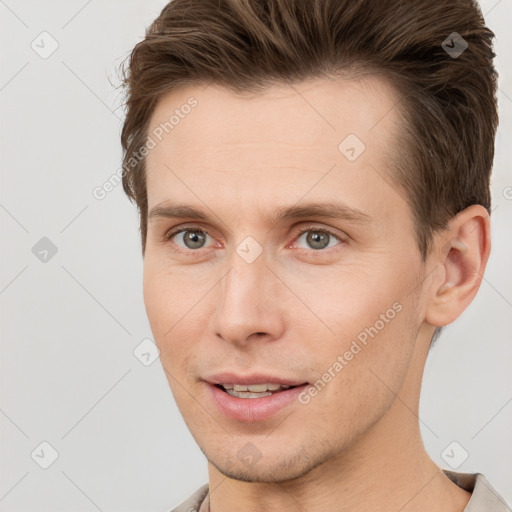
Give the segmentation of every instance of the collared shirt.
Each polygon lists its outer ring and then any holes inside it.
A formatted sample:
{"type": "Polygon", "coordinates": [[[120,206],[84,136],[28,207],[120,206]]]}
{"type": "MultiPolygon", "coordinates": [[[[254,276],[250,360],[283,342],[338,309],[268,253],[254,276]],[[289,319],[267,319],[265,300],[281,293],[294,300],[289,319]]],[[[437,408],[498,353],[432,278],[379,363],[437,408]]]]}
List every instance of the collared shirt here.
{"type": "MultiPolygon", "coordinates": [[[[450,480],[463,489],[472,493],[471,497],[463,512],[512,512],[511,509],[505,501],[494,489],[489,483],[483,474],[479,473],[461,473],[443,469],[443,471],[450,480]]],[[[209,503],[208,484],[204,484],[186,500],[181,504],[169,512],[209,512],[209,503]]]]}

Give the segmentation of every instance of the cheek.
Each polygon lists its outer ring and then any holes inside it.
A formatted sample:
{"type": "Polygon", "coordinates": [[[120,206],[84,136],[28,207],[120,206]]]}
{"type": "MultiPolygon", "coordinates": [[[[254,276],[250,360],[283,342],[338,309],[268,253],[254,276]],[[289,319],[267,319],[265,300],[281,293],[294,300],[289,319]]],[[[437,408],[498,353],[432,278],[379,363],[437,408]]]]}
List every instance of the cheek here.
{"type": "MultiPolygon", "coordinates": [[[[329,327],[330,332],[317,322],[326,336],[316,336],[315,351],[310,354],[315,362],[316,376],[322,381],[337,382],[333,385],[325,384],[331,391],[325,397],[338,403],[366,403],[372,395],[378,401],[389,395],[386,384],[395,390],[405,376],[414,346],[415,337],[420,321],[417,296],[411,293],[417,283],[404,279],[403,274],[412,275],[403,264],[400,269],[390,264],[370,274],[354,268],[347,272],[338,272],[336,279],[324,280],[323,292],[309,295],[316,314],[329,327]]],[[[315,324],[311,323],[308,328],[303,326],[303,332],[315,337],[315,324]]],[[[307,334],[301,340],[308,344],[307,334]]]]}
{"type": "Polygon", "coordinates": [[[180,330],[186,321],[186,313],[183,309],[182,296],[173,284],[173,279],[163,272],[154,270],[149,258],[145,263],[144,272],[143,291],[145,307],[148,319],[153,335],[154,340],[160,352],[160,362],[175,400],[181,411],[185,410],[193,404],[189,404],[186,393],[183,397],[182,389],[186,379],[186,372],[192,356],[193,345],[188,338],[180,339],[180,330]]]}
{"type": "Polygon", "coordinates": [[[165,330],[172,326],[172,293],[167,293],[164,281],[160,276],[158,272],[154,271],[150,260],[146,259],[144,267],[143,288],[143,294],[146,313],[156,342],[158,343],[165,330]]]}
{"type": "Polygon", "coordinates": [[[180,323],[180,319],[185,315],[181,291],[176,289],[171,276],[157,269],[156,265],[152,265],[151,259],[146,259],[144,269],[143,293],[146,312],[155,342],[161,352],[160,356],[163,364],[169,363],[179,357],[179,348],[187,345],[174,343],[172,359],[168,357],[180,323]]]}
{"type": "MultiPolygon", "coordinates": [[[[181,382],[186,377],[186,373],[197,354],[197,347],[204,334],[205,324],[204,319],[209,317],[207,294],[212,284],[207,280],[197,281],[176,270],[166,268],[153,259],[147,257],[144,268],[143,293],[146,312],[155,342],[160,351],[160,359],[165,371],[172,374],[181,382]]],[[[174,390],[174,383],[170,383],[174,390]]]]}
{"type": "Polygon", "coordinates": [[[323,434],[327,439],[335,439],[338,445],[344,445],[382,418],[394,401],[406,378],[414,346],[411,336],[413,315],[404,307],[396,316],[378,332],[369,329],[360,331],[366,336],[340,336],[337,343],[321,353],[321,372],[313,386],[319,390],[305,407],[304,420],[312,429],[322,425],[325,430],[323,434]],[[364,344],[359,339],[366,339],[364,344]]]}
{"type": "MultiPolygon", "coordinates": [[[[302,271],[301,275],[290,273],[284,277],[287,282],[293,282],[294,292],[311,311],[307,316],[310,322],[310,330],[321,333],[326,344],[331,339],[337,349],[343,349],[338,344],[343,340],[347,341],[358,337],[369,338],[368,330],[375,334],[375,324],[378,332],[388,330],[388,326],[402,316],[397,309],[402,309],[407,294],[413,287],[402,280],[402,272],[391,264],[360,261],[349,265],[319,268],[302,271]]],[[[305,305],[297,304],[303,313],[305,305]]]]}
{"type": "Polygon", "coordinates": [[[160,256],[151,254],[146,256],[144,264],[143,289],[144,302],[148,318],[155,336],[160,339],[173,334],[174,328],[182,317],[186,321],[185,317],[187,310],[191,308],[194,302],[197,302],[199,293],[196,286],[180,276],[179,272],[165,265],[160,256]]]}

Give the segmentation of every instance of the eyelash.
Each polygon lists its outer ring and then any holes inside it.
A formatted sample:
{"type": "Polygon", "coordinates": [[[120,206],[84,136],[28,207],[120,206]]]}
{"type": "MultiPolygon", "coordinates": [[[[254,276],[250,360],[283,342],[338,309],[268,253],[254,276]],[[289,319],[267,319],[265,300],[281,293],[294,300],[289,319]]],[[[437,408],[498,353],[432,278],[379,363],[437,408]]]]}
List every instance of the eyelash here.
{"type": "MultiPolygon", "coordinates": [[[[317,225],[307,225],[298,232],[294,239],[297,239],[305,233],[310,231],[317,232],[326,233],[333,237],[342,243],[346,241],[333,231],[327,228],[321,227],[317,225]]],[[[200,232],[209,235],[207,231],[196,226],[183,226],[176,230],[171,230],[164,235],[163,240],[164,243],[170,242],[173,237],[183,232],[190,231],[200,232]]],[[[200,254],[204,248],[193,250],[194,249],[185,250],[179,247],[175,250],[176,252],[182,254],[190,255],[195,253],[200,254]]],[[[326,254],[331,252],[336,246],[330,248],[317,250],[313,249],[305,249],[301,248],[300,250],[304,250],[311,251],[315,253],[321,253],[326,254]]]]}

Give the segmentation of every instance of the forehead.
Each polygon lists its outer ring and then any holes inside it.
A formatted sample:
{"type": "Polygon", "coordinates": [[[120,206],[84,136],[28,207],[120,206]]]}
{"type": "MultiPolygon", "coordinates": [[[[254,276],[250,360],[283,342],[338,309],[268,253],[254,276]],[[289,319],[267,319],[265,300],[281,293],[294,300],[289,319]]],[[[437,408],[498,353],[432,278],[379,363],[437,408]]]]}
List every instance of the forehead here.
{"type": "MultiPolygon", "coordinates": [[[[379,135],[389,134],[389,130],[396,125],[397,93],[383,77],[373,74],[356,80],[336,79],[315,79],[293,84],[275,84],[261,93],[240,95],[217,85],[197,85],[179,89],[162,96],[158,102],[148,125],[148,134],[159,128],[167,143],[159,147],[172,145],[174,157],[194,146],[194,156],[201,158],[214,147],[232,145],[234,150],[248,152],[253,144],[273,146],[280,145],[283,152],[289,149],[288,158],[293,158],[293,154],[297,154],[297,159],[302,159],[312,145],[339,157],[338,143],[348,134],[356,134],[366,145],[371,144],[377,151],[380,142],[387,143],[389,136],[381,141],[379,135]]],[[[153,152],[148,157],[149,162],[158,152],[153,152]]]]}
{"type": "MultiPolygon", "coordinates": [[[[276,84],[259,94],[241,95],[219,86],[194,85],[167,93],[159,100],[148,125],[148,134],[156,143],[147,156],[148,209],[166,201],[186,197],[188,203],[195,204],[224,201],[235,198],[241,207],[251,198],[259,196],[259,205],[266,200],[270,206],[281,200],[285,189],[291,202],[298,200],[311,188],[309,199],[314,200],[339,187],[346,199],[355,201],[354,207],[362,209],[365,197],[376,192],[367,187],[369,179],[382,188],[382,177],[392,166],[393,143],[398,132],[397,93],[382,77],[371,75],[357,80],[333,79],[318,79],[292,84],[276,84]]],[[[379,198],[375,198],[375,208],[383,207],[379,198]]],[[[395,197],[397,191],[387,191],[395,197]]]]}

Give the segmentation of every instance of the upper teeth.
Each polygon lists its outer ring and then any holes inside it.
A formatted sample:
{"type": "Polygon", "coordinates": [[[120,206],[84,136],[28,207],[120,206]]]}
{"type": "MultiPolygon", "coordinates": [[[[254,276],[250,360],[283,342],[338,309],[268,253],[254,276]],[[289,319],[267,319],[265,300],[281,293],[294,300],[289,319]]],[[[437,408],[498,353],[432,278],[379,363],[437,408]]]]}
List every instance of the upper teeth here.
{"type": "Polygon", "coordinates": [[[256,392],[275,391],[279,389],[287,389],[291,386],[287,385],[284,385],[268,383],[266,384],[240,385],[241,384],[222,384],[225,390],[243,391],[256,392]]]}

